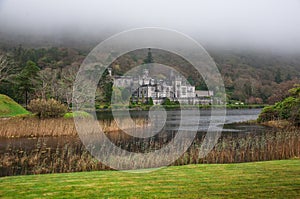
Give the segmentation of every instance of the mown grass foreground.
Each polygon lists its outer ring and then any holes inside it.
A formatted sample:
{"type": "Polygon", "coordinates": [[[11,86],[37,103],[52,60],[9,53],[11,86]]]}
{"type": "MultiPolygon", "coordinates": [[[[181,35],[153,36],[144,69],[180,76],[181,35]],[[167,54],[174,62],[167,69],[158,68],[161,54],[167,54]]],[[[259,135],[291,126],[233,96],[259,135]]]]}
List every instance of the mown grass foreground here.
{"type": "Polygon", "coordinates": [[[25,110],[22,106],[17,103],[12,99],[5,95],[0,94],[0,118],[3,117],[9,117],[13,116],[29,114],[29,112],[25,110]]]}
{"type": "Polygon", "coordinates": [[[85,172],[62,174],[55,174],[22,176],[8,177],[0,178],[0,198],[296,198],[300,196],[300,159],[296,160],[285,160],[249,163],[233,164],[207,164],[180,166],[164,168],[150,173],[130,173],[115,171],[107,171],[85,172]]]}

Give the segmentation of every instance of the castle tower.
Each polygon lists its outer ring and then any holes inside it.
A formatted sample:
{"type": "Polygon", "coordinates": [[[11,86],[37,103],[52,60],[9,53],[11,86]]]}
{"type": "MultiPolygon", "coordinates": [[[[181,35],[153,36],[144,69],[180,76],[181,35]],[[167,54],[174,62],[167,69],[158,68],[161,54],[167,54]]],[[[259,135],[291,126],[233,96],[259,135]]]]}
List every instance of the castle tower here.
{"type": "Polygon", "coordinates": [[[112,68],[110,67],[108,67],[108,70],[109,76],[112,76],[112,68]]]}
{"type": "Polygon", "coordinates": [[[173,81],[174,79],[174,71],[172,70],[171,69],[169,77],[169,81],[173,81]]]}
{"type": "Polygon", "coordinates": [[[181,88],[182,78],[180,76],[176,76],[175,78],[174,85],[175,83],[174,88],[175,86],[174,91],[176,92],[174,92],[176,97],[179,98],[181,97],[181,88]]]}
{"type": "Polygon", "coordinates": [[[149,70],[148,69],[144,69],[143,72],[143,76],[144,78],[148,78],[149,76],[149,70]]]}

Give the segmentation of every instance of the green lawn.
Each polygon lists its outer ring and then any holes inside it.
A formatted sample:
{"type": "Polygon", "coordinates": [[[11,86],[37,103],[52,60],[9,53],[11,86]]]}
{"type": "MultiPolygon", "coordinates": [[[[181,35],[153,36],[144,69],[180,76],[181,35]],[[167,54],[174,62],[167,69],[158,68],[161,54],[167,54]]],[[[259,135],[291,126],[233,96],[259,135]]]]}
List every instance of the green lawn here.
{"type": "Polygon", "coordinates": [[[283,160],[281,161],[273,161],[252,163],[213,165],[193,165],[165,168],[149,173],[130,173],[114,171],[86,172],[78,173],[23,176],[8,177],[0,178],[0,198],[105,198],[300,198],[300,160],[283,160]]]}
{"type": "Polygon", "coordinates": [[[17,103],[12,99],[5,95],[0,94],[0,118],[3,117],[9,117],[13,116],[29,114],[29,112],[22,107],[22,106],[17,103]]]}

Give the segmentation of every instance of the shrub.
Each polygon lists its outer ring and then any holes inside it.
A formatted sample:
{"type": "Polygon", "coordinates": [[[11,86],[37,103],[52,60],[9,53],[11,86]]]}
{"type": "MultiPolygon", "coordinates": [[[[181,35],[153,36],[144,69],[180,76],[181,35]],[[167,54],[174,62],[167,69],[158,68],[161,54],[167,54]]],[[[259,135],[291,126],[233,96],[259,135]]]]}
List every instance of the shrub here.
{"type": "Polygon", "coordinates": [[[279,118],[282,119],[289,119],[291,117],[292,109],[294,109],[296,107],[299,100],[296,100],[298,99],[293,97],[290,97],[286,98],[282,101],[278,103],[276,103],[274,107],[279,113],[279,118]]]}
{"type": "Polygon", "coordinates": [[[67,107],[63,104],[60,102],[53,99],[46,100],[44,99],[33,99],[35,100],[31,100],[30,104],[28,105],[28,109],[33,113],[37,115],[38,117],[43,119],[46,118],[55,118],[62,117],[67,111],[67,107]]]}
{"type": "Polygon", "coordinates": [[[258,122],[264,122],[273,120],[277,120],[278,118],[278,114],[279,116],[278,111],[273,107],[275,106],[268,106],[264,108],[263,109],[258,118],[258,122]]]}
{"type": "Polygon", "coordinates": [[[69,112],[65,114],[64,113],[64,118],[67,119],[78,117],[79,118],[92,118],[93,116],[87,112],[83,111],[77,111],[73,112],[69,112]]]}
{"type": "Polygon", "coordinates": [[[260,115],[259,114],[258,122],[263,122],[273,120],[286,120],[297,126],[300,126],[300,87],[296,87],[298,88],[291,89],[290,92],[291,96],[288,97],[272,106],[265,107],[262,111],[260,115]]]}
{"type": "Polygon", "coordinates": [[[297,106],[299,107],[293,109],[291,113],[291,117],[290,119],[291,121],[294,125],[299,127],[300,125],[300,106],[297,106]]]}
{"type": "Polygon", "coordinates": [[[172,109],[170,108],[176,108],[180,107],[180,104],[178,100],[174,101],[172,101],[168,98],[166,98],[162,104],[165,108],[170,109],[168,108],[172,109]]]}
{"type": "Polygon", "coordinates": [[[163,105],[167,105],[165,106],[171,105],[172,105],[172,104],[169,98],[166,98],[162,104],[163,105]]]}

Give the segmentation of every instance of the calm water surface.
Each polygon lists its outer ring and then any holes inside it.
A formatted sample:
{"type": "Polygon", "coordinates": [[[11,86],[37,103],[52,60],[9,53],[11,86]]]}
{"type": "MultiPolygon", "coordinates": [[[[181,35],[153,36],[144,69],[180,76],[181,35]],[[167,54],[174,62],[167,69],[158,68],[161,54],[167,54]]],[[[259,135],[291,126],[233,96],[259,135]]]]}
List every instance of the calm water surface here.
{"type": "MultiPolygon", "coordinates": [[[[214,120],[212,120],[211,115],[211,110],[204,109],[206,110],[195,111],[193,110],[182,110],[182,112],[178,110],[167,111],[167,118],[165,123],[163,120],[164,126],[165,124],[164,130],[192,130],[198,127],[198,131],[206,131],[209,125],[216,127],[222,124],[224,118],[222,115],[223,111],[216,110],[214,116],[214,120]]],[[[258,116],[262,109],[230,109],[226,111],[226,115],[224,123],[225,124],[244,122],[251,120],[257,120],[258,116]]],[[[130,114],[133,120],[142,118],[149,119],[149,112],[145,111],[135,111],[130,114]]],[[[99,112],[97,115],[98,119],[103,120],[111,120],[114,118],[112,114],[104,112],[99,112]]],[[[163,111],[158,111],[154,117],[155,122],[159,123],[161,116],[159,115],[163,114],[163,111]],[[158,118],[155,120],[155,116],[158,118]]],[[[123,120],[121,119],[127,118],[126,114],[122,112],[118,112],[117,115],[118,119],[123,120]]],[[[230,126],[235,128],[233,129],[228,129],[227,124],[223,130],[224,131],[237,131],[236,126],[230,126]]],[[[261,126],[256,126],[259,128],[261,126]]]]}
{"type": "MultiPolygon", "coordinates": [[[[198,128],[198,131],[203,133],[206,132],[209,125],[216,127],[220,125],[221,116],[216,116],[216,121],[211,121],[211,110],[200,110],[200,121],[196,111],[189,111],[183,115],[186,117],[181,118],[181,111],[167,111],[167,117],[165,126],[163,130],[165,134],[174,134],[178,129],[187,131],[193,129],[198,128]],[[181,120],[181,126],[179,125],[181,120]]],[[[65,137],[54,137],[32,138],[0,138],[0,152],[2,153],[12,148],[18,148],[24,150],[31,150],[37,148],[50,148],[63,147],[67,143],[71,143],[77,145],[81,143],[78,138],[63,136],[65,137]]],[[[253,120],[257,119],[259,112],[260,114],[261,109],[236,109],[232,110],[227,110],[225,124],[229,124],[233,123],[244,122],[249,120],[253,120]]],[[[223,129],[223,133],[232,133],[238,135],[251,132],[255,133],[264,131],[266,127],[255,125],[235,124],[233,125],[225,125],[223,129]]],[[[143,119],[148,120],[148,112],[144,111],[136,111],[131,113],[131,117],[133,118],[133,121],[143,118],[143,119]]],[[[109,113],[105,113],[102,112],[98,114],[99,120],[112,120],[113,116],[109,113]]],[[[117,138],[129,138],[122,134],[117,138]]],[[[122,117],[122,113],[118,116],[122,117]]]]}

